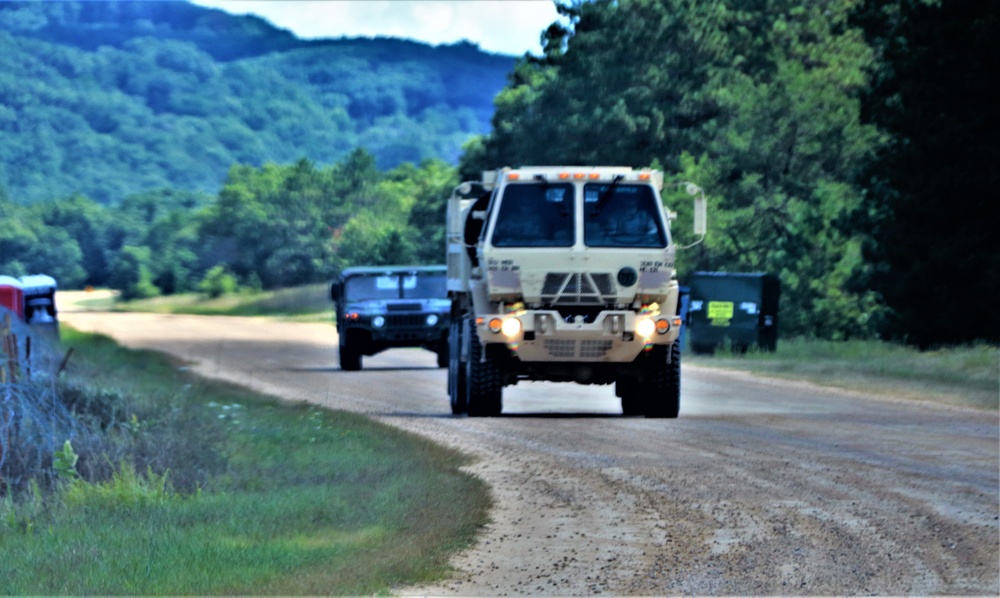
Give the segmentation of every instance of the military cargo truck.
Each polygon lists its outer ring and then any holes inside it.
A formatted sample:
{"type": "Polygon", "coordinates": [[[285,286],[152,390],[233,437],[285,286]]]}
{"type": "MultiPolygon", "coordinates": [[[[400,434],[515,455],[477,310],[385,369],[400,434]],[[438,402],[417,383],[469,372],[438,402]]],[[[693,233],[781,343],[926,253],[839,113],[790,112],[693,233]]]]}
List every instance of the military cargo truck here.
{"type": "MultiPolygon", "coordinates": [[[[660,171],[608,166],[582,167],[545,166],[510,168],[484,173],[481,181],[461,183],[449,198],[447,218],[448,295],[451,300],[448,389],[453,413],[485,417],[502,413],[502,388],[523,381],[538,380],[614,386],[624,414],[677,418],[680,402],[680,351],[678,339],[682,322],[677,309],[679,290],[675,272],[675,246],[668,227],[672,215],[661,204],[663,177],[660,171]]],[[[695,233],[704,236],[705,202],[700,187],[687,185],[695,200],[695,233]]]]}

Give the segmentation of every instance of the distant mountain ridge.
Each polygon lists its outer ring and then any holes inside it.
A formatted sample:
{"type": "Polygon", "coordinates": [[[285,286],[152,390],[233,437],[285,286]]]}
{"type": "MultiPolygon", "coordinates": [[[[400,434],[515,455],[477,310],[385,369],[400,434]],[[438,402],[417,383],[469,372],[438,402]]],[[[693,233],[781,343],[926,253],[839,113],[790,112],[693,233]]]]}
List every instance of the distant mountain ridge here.
{"type": "Polygon", "coordinates": [[[454,162],[465,140],[489,131],[494,97],[504,86],[517,58],[483,52],[470,42],[437,47],[399,39],[350,39],[304,40],[255,16],[238,16],[184,2],[4,2],[0,3],[0,194],[22,204],[80,193],[103,203],[113,203],[130,194],[163,187],[215,192],[233,164],[289,163],[303,156],[319,164],[334,163],[358,146],[370,151],[382,169],[434,157],[454,162]]]}

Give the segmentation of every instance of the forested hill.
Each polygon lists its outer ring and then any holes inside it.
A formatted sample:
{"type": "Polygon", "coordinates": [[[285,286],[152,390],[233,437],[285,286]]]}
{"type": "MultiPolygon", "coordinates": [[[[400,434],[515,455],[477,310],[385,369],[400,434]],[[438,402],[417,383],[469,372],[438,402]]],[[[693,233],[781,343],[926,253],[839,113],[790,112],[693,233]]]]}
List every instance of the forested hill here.
{"type": "Polygon", "coordinates": [[[256,17],[238,16],[182,2],[0,2],[0,196],[23,204],[81,194],[102,203],[115,203],[130,194],[158,188],[218,191],[232,164],[290,163],[302,157],[329,165],[361,146],[376,157],[380,169],[435,156],[454,163],[469,136],[489,132],[494,97],[503,87],[516,58],[485,53],[472,44],[430,46],[398,39],[357,39],[303,40],[256,17]]]}

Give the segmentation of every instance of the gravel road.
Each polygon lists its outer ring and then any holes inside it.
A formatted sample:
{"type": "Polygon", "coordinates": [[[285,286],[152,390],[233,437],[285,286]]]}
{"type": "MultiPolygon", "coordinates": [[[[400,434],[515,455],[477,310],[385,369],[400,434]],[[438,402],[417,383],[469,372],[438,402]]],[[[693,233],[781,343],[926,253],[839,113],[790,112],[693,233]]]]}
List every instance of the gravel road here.
{"type": "Polygon", "coordinates": [[[506,389],[503,417],[474,419],[449,415],[445,370],[437,369],[432,352],[396,349],[365,360],[361,372],[341,372],[336,365],[336,334],[332,325],[278,322],[261,319],[62,311],[62,321],[78,329],[104,333],[129,346],[155,349],[185,357],[200,374],[231,380],[281,397],[359,412],[476,456],[470,470],[489,484],[496,502],[492,520],[473,548],[454,558],[455,575],[435,586],[395,588],[400,595],[818,595],[1000,595],[1000,420],[997,413],[869,396],[690,365],[684,365],[681,417],[673,421],[623,417],[611,388],[530,382],[506,389]]]}

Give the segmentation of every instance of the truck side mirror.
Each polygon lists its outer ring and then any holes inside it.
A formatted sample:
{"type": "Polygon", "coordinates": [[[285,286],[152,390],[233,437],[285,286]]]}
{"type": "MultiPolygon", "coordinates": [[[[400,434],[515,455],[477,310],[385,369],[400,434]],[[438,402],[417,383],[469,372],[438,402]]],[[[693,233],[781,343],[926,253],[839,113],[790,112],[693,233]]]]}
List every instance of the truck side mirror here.
{"type": "Polygon", "coordinates": [[[332,301],[337,302],[340,300],[341,293],[340,282],[335,282],[331,284],[330,291],[330,297],[332,301]]]}
{"type": "Polygon", "coordinates": [[[707,204],[703,189],[693,183],[687,183],[685,187],[686,192],[694,197],[694,210],[693,231],[695,235],[704,236],[707,230],[707,204]]]}
{"type": "Polygon", "coordinates": [[[707,230],[707,210],[706,201],[703,194],[694,199],[694,218],[693,231],[695,235],[705,235],[707,230]]]}

